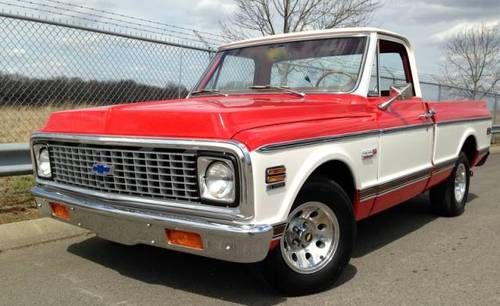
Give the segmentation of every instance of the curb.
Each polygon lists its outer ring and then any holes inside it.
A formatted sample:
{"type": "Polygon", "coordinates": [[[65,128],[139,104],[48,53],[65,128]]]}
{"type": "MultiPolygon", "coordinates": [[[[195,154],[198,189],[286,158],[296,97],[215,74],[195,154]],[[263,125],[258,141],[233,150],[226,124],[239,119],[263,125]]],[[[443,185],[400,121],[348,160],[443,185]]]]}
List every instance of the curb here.
{"type": "Polygon", "coordinates": [[[64,239],[90,234],[90,232],[81,228],[71,225],[49,218],[43,218],[6,224],[0,225],[0,252],[8,250],[16,249],[44,243],[64,239]]]}

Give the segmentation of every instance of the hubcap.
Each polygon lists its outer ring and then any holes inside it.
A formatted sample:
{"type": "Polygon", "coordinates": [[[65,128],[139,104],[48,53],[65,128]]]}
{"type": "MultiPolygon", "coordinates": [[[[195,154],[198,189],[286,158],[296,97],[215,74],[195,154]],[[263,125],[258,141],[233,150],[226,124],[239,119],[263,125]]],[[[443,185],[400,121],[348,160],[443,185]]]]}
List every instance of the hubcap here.
{"type": "Polygon", "coordinates": [[[460,163],[457,167],[456,172],[454,186],[454,192],[457,203],[460,203],[463,199],[465,195],[466,189],[466,168],[464,164],[460,163]]]}
{"type": "Polygon", "coordinates": [[[338,246],[340,235],[339,224],[335,213],[325,204],[318,202],[306,202],[298,207],[290,214],[287,226],[280,244],[282,254],[285,261],[291,269],[297,272],[307,274],[317,272],[330,262],[338,246]]]}

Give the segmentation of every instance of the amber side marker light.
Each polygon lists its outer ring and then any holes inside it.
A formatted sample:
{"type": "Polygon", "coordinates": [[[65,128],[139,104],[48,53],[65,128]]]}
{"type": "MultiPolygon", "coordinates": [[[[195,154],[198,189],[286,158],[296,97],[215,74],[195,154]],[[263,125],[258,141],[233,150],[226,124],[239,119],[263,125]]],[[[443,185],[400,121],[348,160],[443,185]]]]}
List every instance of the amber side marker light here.
{"type": "Polygon", "coordinates": [[[68,208],[66,206],[59,203],[55,203],[53,201],[50,205],[54,215],[62,219],[69,220],[70,218],[70,216],[68,208]]]}
{"type": "Polygon", "coordinates": [[[281,165],[281,166],[272,167],[266,169],[266,184],[277,184],[279,183],[284,184],[286,177],[286,170],[285,166],[281,165]]]}
{"type": "Polygon", "coordinates": [[[166,229],[167,242],[172,245],[176,245],[185,247],[198,250],[203,250],[203,244],[200,234],[183,231],[178,230],[166,229]]]}

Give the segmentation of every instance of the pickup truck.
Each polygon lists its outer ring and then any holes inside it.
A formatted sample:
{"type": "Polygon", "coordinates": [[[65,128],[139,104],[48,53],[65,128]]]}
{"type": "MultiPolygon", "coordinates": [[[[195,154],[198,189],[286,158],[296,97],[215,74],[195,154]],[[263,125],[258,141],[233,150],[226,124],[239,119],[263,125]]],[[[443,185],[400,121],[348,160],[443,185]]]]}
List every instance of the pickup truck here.
{"type": "Polygon", "coordinates": [[[372,28],[346,28],[277,35],[231,43],[221,46],[197,84],[185,99],[143,102],[52,113],[44,127],[32,135],[31,145],[37,184],[32,190],[40,210],[46,215],[90,230],[105,239],[128,245],[143,244],[234,262],[259,264],[268,282],[284,294],[299,295],[317,291],[333,284],[350,260],[355,240],[357,222],[428,191],[433,210],[444,217],[461,215],[467,202],[472,167],[482,165],[488,157],[491,137],[491,115],[483,101],[423,101],[414,56],[408,39],[393,32],[372,28]]]}

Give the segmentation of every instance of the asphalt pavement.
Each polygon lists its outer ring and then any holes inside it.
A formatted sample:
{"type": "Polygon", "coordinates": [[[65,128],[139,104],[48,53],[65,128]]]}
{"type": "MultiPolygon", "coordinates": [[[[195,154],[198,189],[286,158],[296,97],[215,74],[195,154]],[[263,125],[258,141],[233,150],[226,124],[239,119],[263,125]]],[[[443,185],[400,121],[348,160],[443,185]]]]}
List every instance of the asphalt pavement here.
{"type": "Polygon", "coordinates": [[[454,218],[436,217],[429,211],[429,196],[425,195],[359,223],[358,236],[353,258],[340,280],[335,286],[323,292],[309,296],[288,298],[280,296],[262,280],[256,265],[228,263],[145,246],[127,247],[87,235],[13,250],[0,252],[0,305],[203,305],[207,304],[218,305],[231,303],[268,305],[281,303],[294,304],[323,305],[500,305],[500,154],[493,155],[484,167],[476,169],[472,180],[469,201],[464,215],[454,218]]]}

